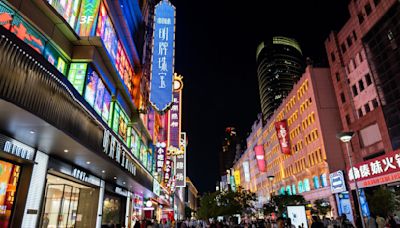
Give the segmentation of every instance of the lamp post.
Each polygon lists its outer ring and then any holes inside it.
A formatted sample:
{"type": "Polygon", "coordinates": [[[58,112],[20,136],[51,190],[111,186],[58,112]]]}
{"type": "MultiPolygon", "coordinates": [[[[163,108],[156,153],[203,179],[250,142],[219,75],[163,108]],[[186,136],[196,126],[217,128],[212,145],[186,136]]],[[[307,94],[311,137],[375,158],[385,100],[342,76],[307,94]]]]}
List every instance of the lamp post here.
{"type": "MultiPolygon", "coordinates": [[[[349,160],[350,170],[354,173],[353,167],[352,160],[349,150],[349,144],[351,140],[354,135],[354,132],[350,131],[346,132],[343,132],[339,133],[336,135],[338,139],[340,139],[344,144],[345,142],[346,148],[347,156],[349,160]]],[[[357,200],[359,208],[360,218],[361,216],[362,227],[365,228],[365,222],[363,216],[362,208],[360,202],[360,197],[358,185],[356,178],[354,178],[355,189],[356,189],[357,200]]],[[[351,187],[349,190],[349,194],[351,194],[351,187]]]]}
{"type": "Polygon", "coordinates": [[[272,203],[273,189],[272,184],[275,176],[271,175],[269,175],[268,178],[271,190],[270,191],[270,200],[272,203]]]}

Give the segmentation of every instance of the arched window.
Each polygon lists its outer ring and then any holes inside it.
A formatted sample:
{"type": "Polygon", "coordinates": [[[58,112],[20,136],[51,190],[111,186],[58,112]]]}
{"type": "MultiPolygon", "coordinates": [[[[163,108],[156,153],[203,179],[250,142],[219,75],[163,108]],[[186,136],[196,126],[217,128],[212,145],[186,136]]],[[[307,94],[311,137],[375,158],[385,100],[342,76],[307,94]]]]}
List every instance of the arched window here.
{"type": "Polygon", "coordinates": [[[304,191],[303,186],[303,182],[301,181],[299,181],[298,184],[298,189],[299,193],[305,192],[304,191]]]}
{"type": "Polygon", "coordinates": [[[320,188],[319,177],[318,176],[314,176],[313,179],[314,184],[314,188],[316,189],[320,188]]]}
{"type": "Polygon", "coordinates": [[[292,194],[294,195],[298,194],[296,192],[296,186],[294,183],[292,186],[292,194]]]}
{"type": "Polygon", "coordinates": [[[328,185],[327,181],[327,177],[326,174],[323,174],[320,176],[321,180],[322,187],[327,187],[328,185]]]}
{"type": "Polygon", "coordinates": [[[291,186],[290,185],[286,187],[286,192],[288,195],[292,195],[291,186]]]}
{"type": "Polygon", "coordinates": [[[304,179],[303,183],[304,181],[304,191],[306,191],[306,192],[311,190],[310,187],[309,179],[305,178],[307,179],[304,179]]]}

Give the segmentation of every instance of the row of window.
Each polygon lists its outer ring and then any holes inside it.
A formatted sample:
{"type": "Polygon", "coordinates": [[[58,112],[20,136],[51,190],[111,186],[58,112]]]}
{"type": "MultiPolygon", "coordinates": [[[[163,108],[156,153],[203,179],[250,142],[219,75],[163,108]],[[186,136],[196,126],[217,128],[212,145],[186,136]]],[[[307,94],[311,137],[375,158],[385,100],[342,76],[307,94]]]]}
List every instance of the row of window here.
{"type": "Polygon", "coordinates": [[[291,124],[295,122],[298,118],[298,112],[297,110],[288,118],[287,122],[289,127],[290,125],[291,127],[291,124]]]}
{"type": "MultiPolygon", "coordinates": [[[[349,49],[352,45],[354,40],[354,43],[357,39],[357,35],[355,31],[353,29],[352,34],[348,35],[348,37],[346,39],[347,45],[347,47],[345,42],[340,45],[341,50],[343,54],[347,51],[347,49],[348,46],[349,49]]],[[[332,62],[336,61],[335,60],[333,52],[331,55],[332,62]]]]}
{"type": "Polygon", "coordinates": [[[270,161],[275,154],[280,153],[280,148],[279,144],[278,144],[274,146],[269,153],[267,151],[266,156],[266,160],[269,161],[270,161]]]}
{"type": "Polygon", "coordinates": [[[296,98],[294,95],[287,103],[285,107],[286,113],[288,113],[293,107],[296,103],[296,98]]]}
{"type": "Polygon", "coordinates": [[[311,105],[312,101],[311,97],[307,99],[300,105],[300,113],[302,113],[311,105]]]}
{"type": "Polygon", "coordinates": [[[301,140],[300,139],[297,143],[292,146],[292,153],[296,153],[302,150],[303,148],[303,141],[301,140]]]}
{"type": "Polygon", "coordinates": [[[290,140],[294,139],[294,138],[300,134],[300,125],[297,125],[297,127],[290,131],[290,140]]]}
{"type": "Polygon", "coordinates": [[[313,141],[317,140],[319,136],[318,131],[319,130],[316,129],[312,130],[305,138],[305,142],[307,146],[308,144],[313,142],[313,141]]]}
{"type": "Polygon", "coordinates": [[[305,80],[300,87],[297,92],[297,99],[300,100],[303,95],[307,92],[309,85],[309,84],[308,80],[305,80]]]}
{"type": "MultiPolygon", "coordinates": [[[[362,24],[364,22],[365,18],[365,17],[369,16],[372,12],[372,8],[370,2],[369,2],[365,4],[364,7],[365,15],[363,11],[359,12],[358,17],[359,24],[362,24]]],[[[381,0],[373,0],[375,7],[375,9],[378,4],[379,4],[381,0]]]]}
{"type": "Polygon", "coordinates": [[[310,113],[302,122],[302,129],[304,130],[310,126],[315,120],[315,116],[314,112],[310,113]]]}
{"type": "Polygon", "coordinates": [[[361,52],[357,53],[355,58],[350,59],[349,64],[345,66],[345,70],[347,75],[348,75],[354,71],[364,60],[366,58],[365,56],[365,52],[363,51],[359,51],[361,52]]]}
{"type": "Polygon", "coordinates": [[[326,159],[325,154],[323,153],[321,148],[318,148],[318,149],[308,154],[308,158],[310,166],[313,166],[322,162],[326,159]]]}
{"type": "MultiPolygon", "coordinates": [[[[311,189],[310,182],[308,178],[306,178],[303,180],[298,182],[296,188],[296,184],[289,185],[280,189],[279,192],[280,195],[296,195],[297,193],[301,193],[311,191],[311,189]]],[[[312,180],[313,180],[313,189],[317,189],[321,188],[328,187],[327,178],[327,174],[323,174],[319,176],[314,176],[312,180]]]]}
{"type": "Polygon", "coordinates": [[[368,88],[372,83],[371,75],[368,72],[364,77],[364,80],[362,77],[358,82],[351,86],[353,95],[353,97],[355,97],[365,89],[364,82],[365,79],[365,82],[368,88]]]}
{"type": "Polygon", "coordinates": [[[357,112],[358,112],[358,114],[359,118],[360,118],[365,115],[369,112],[373,110],[374,109],[376,109],[379,105],[378,101],[376,98],[371,101],[366,103],[365,105],[364,103],[364,106],[359,108],[357,112]],[[371,104],[373,108],[372,110],[371,108],[371,104]]]}

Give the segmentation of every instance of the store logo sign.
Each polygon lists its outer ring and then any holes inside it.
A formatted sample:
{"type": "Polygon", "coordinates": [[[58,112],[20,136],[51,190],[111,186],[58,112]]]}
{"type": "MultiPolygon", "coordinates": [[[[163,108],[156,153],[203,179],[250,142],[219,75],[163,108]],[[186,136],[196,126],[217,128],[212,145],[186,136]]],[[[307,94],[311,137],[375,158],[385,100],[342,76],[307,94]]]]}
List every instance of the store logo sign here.
{"type": "Polygon", "coordinates": [[[22,158],[29,160],[33,160],[34,158],[34,151],[33,149],[24,147],[10,141],[6,141],[4,145],[4,146],[3,150],[6,152],[22,158]]]}
{"type": "Polygon", "coordinates": [[[85,182],[88,182],[89,176],[87,173],[76,168],[74,168],[72,174],[73,178],[74,176],[75,178],[85,182]]]}
{"type": "Polygon", "coordinates": [[[111,134],[109,130],[104,130],[103,143],[103,152],[118,163],[121,166],[130,172],[131,174],[136,175],[136,166],[132,156],[128,151],[119,141],[115,136],[111,134]]]}
{"type": "Polygon", "coordinates": [[[340,170],[336,172],[330,174],[331,190],[332,193],[340,193],[346,191],[345,179],[344,176],[343,171],[340,170]]]}

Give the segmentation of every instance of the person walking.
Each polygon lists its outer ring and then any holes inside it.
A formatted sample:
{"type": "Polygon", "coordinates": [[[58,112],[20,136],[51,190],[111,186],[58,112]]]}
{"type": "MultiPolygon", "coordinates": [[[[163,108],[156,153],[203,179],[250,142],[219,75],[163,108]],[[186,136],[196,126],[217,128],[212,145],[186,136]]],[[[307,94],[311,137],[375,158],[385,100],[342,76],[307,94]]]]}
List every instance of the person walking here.
{"type": "Polygon", "coordinates": [[[379,215],[377,215],[376,218],[377,228],[384,228],[386,224],[386,222],[384,218],[379,215]]]}

